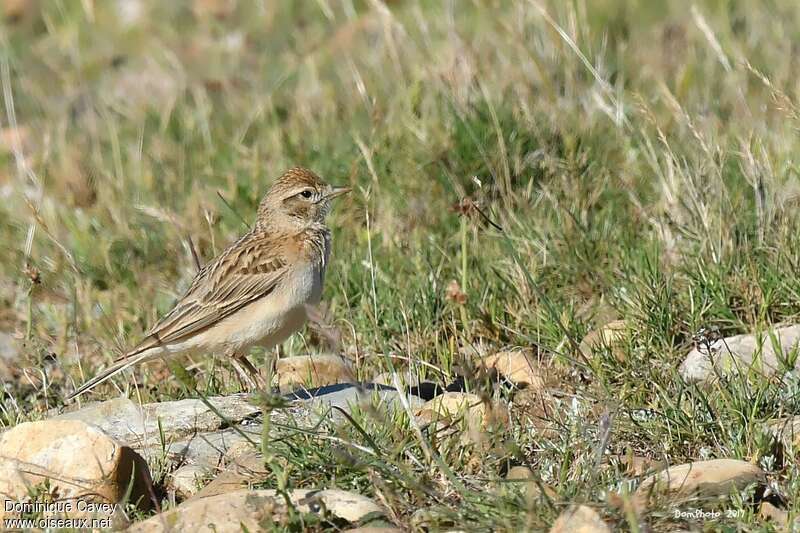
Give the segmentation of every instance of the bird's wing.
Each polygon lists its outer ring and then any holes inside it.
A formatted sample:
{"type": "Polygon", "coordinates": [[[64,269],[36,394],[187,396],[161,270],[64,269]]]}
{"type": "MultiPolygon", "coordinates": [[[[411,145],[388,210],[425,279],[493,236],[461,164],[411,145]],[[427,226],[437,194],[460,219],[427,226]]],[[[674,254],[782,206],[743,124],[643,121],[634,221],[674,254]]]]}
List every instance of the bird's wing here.
{"type": "Polygon", "coordinates": [[[249,233],[232,245],[199,272],[186,293],[178,302],[148,333],[145,339],[120,359],[125,359],[152,348],[182,341],[212,326],[252,302],[270,294],[286,275],[288,261],[275,239],[249,233]]]}

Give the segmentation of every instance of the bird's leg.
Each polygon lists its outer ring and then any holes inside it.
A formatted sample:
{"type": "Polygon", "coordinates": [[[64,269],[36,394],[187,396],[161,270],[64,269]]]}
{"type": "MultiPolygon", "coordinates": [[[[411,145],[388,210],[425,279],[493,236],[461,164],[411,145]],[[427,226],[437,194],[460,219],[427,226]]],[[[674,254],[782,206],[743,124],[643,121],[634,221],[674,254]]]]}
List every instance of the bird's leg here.
{"type": "Polygon", "coordinates": [[[251,391],[256,391],[260,388],[266,386],[265,382],[258,371],[247,358],[245,355],[235,354],[231,354],[231,362],[238,376],[240,383],[244,389],[251,391]]]}
{"type": "Polygon", "coordinates": [[[240,360],[240,362],[250,376],[256,383],[257,387],[260,387],[266,390],[267,384],[261,373],[250,361],[247,357],[243,356],[240,360]]]}
{"type": "Polygon", "coordinates": [[[236,373],[241,389],[245,391],[252,390],[253,384],[249,377],[240,364],[235,358],[231,358],[231,363],[236,373]]]}

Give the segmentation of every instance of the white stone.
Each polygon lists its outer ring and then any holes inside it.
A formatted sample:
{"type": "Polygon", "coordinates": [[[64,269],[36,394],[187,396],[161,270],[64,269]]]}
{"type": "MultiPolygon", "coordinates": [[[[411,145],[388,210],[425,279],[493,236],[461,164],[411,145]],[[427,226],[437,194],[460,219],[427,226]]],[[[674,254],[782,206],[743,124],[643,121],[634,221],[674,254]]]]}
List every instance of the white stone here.
{"type": "Polygon", "coordinates": [[[793,325],[755,334],[738,335],[717,340],[708,346],[698,346],[689,353],[680,367],[680,373],[685,379],[693,381],[705,381],[715,376],[714,369],[722,375],[726,375],[737,370],[747,371],[750,367],[769,376],[780,368],[779,354],[785,357],[800,346],[800,325],[793,325]]]}

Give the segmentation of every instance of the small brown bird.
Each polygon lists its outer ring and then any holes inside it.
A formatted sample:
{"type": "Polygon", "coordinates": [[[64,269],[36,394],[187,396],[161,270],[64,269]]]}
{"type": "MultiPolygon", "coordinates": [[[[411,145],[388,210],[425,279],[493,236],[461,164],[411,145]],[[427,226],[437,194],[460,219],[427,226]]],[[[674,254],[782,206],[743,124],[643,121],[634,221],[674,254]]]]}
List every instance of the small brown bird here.
{"type": "Polygon", "coordinates": [[[142,342],[116,360],[114,364],[81,386],[68,399],[76,397],[133,365],[158,358],[193,353],[220,353],[231,357],[237,371],[242,373],[242,364],[251,376],[258,373],[245,357],[249,348],[258,345],[270,348],[280,344],[303,325],[307,317],[306,306],[319,303],[331,245],[331,234],[324,222],[332,199],[350,191],[347,187],[331,187],[308,169],[294,168],[284,173],[272,186],[261,201],[253,228],[201,269],[186,292],[169,312],[151,328],[142,342]]]}

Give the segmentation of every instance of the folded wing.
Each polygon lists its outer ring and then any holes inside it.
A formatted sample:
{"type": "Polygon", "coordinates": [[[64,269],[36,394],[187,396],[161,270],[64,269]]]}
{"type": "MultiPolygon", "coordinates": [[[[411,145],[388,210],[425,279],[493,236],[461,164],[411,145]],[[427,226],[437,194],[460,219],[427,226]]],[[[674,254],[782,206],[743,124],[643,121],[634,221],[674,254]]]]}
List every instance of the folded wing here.
{"type": "Polygon", "coordinates": [[[249,233],[227,249],[199,272],[188,290],[171,311],[164,316],[148,333],[145,339],[119,360],[126,359],[151,348],[181,342],[201,332],[233,314],[247,305],[270,294],[285,275],[288,263],[287,258],[279,253],[280,248],[274,241],[263,236],[249,233]]]}

